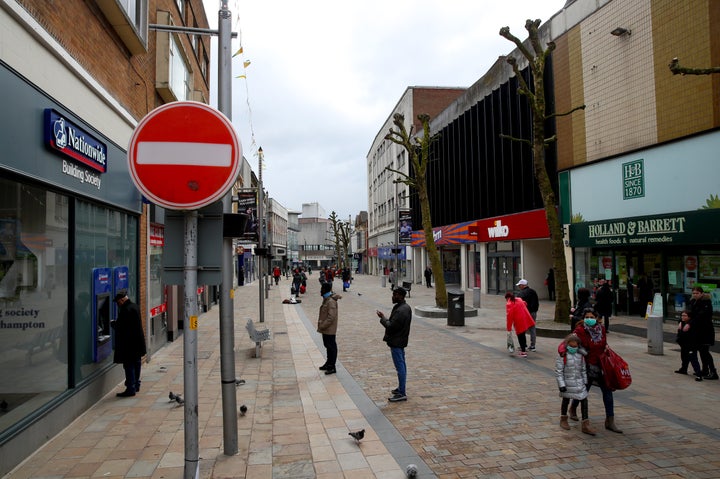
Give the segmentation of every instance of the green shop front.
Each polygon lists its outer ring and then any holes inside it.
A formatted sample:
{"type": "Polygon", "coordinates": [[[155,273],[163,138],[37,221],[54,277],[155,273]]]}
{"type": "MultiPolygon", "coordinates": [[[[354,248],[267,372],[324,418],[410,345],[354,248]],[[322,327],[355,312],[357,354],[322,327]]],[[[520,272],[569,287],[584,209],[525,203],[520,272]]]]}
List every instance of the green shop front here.
{"type": "Polygon", "coordinates": [[[716,323],[720,318],[720,231],[720,164],[717,153],[720,149],[720,131],[714,131],[681,140],[658,145],[590,163],[560,173],[561,211],[563,223],[569,226],[565,244],[572,248],[573,255],[571,284],[576,292],[580,287],[595,288],[599,279],[611,280],[615,298],[616,314],[644,316],[649,302],[660,296],[653,306],[656,312],[661,307],[664,318],[675,318],[678,311],[687,305],[693,286],[700,285],[711,294],[716,323]]]}
{"type": "Polygon", "coordinates": [[[712,296],[715,323],[720,323],[720,209],[710,209],[688,212],[571,224],[569,230],[573,256],[574,288],[586,287],[593,291],[601,278],[610,281],[615,295],[615,306],[616,314],[645,316],[648,301],[653,301],[656,293],[661,295],[664,318],[675,318],[677,313],[686,307],[693,287],[699,285],[712,296]]]}

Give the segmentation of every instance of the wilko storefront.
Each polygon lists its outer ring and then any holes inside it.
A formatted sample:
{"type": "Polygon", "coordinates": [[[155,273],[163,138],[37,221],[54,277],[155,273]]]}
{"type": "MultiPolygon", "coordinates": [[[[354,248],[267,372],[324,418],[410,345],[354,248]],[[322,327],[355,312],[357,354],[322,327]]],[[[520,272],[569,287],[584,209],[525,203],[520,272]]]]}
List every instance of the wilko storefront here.
{"type": "MultiPolygon", "coordinates": [[[[541,297],[547,297],[547,292],[542,285],[551,265],[549,234],[544,210],[540,209],[526,212],[489,218],[442,227],[434,228],[433,235],[440,251],[446,283],[459,284],[466,288],[480,288],[483,292],[491,294],[500,294],[517,289],[515,285],[520,278],[526,278],[541,297]]],[[[418,231],[413,233],[413,245],[416,254],[423,254],[421,274],[427,261],[424,232],[418,231]]]]}

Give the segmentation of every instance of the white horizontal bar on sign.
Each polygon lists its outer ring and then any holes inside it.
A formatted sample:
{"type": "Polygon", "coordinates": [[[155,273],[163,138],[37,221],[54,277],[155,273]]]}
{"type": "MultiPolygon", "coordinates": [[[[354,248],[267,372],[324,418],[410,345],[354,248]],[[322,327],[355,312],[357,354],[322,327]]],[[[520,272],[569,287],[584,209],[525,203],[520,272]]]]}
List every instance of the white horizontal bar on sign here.
{"type": "Polygon", "coordinates": [[[136,163],[147,165],[205,166],[228,167],[232,164],[232,146],[228,144],[198,143],[185,142],[139,142],[137,146],[136,163]]]}

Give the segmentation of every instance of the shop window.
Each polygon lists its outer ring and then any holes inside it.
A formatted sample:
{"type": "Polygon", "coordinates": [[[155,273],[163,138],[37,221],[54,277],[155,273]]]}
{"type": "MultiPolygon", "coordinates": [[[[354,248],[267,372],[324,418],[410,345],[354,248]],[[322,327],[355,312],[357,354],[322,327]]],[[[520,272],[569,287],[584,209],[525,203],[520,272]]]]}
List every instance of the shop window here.
{"type": "Polygon", "coordinates": [[[66,197],[37,187],[0,179],[0,399],[5,405],[0,415],[0,437],[9,427],[46,404],[68,388],[68,315],[67,311],[68,239],[68,221],[66,197]]]}
{"type": "Polygon", "coordinates": [[[124,213],[82,201],[76,201],[75,251],[74,255],[75,323],[75,349],[73,353],[74,375],[76,381],[80,382],[88,377],[94,372],[112,363],[112,355],[98,359],[95,348],[97,332],[90,325],[96,324],[101,325],[102,321],[93,318],[93,312],[104,314],[102,307],[107,298],[93,299],[93,273],[96,268],[112,268],[122,266],[129,266],[128,295],[135,302],[139,302],[136,289],[137,242],[138,232],[137,219],[124,213]]]}

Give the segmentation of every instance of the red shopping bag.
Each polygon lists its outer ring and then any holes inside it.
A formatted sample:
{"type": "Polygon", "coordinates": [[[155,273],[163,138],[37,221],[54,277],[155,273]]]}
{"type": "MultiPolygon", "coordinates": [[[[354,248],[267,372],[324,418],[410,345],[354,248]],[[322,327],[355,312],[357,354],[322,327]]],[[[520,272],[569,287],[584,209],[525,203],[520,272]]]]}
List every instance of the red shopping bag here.
{"type": "Polygon", "coordinates": [[[632,381],[631,374],[627,362],[619,355],[608,346],[606,350],[600,357],[601,366],[606,386],[611,390],[620,390],[625,389],[631,385],[632,381]]]}

